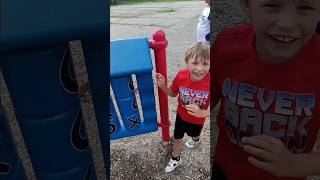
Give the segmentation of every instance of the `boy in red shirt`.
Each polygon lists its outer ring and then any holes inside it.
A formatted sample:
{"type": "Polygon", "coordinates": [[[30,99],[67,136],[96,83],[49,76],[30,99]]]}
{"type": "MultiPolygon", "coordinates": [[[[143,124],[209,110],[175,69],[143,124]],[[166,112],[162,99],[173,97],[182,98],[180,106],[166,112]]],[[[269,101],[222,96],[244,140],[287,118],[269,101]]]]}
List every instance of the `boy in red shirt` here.
{"type": "Polygon", "coordinates": [[[213,168],[213,179],[222,179],[243,180],[303,179],[307,176],[320,174],[320,153],[312,152],[320,126],[320,51],[320,38],[315,32],[317,24],[320,20],[320,0],[239,0],[245,12],[251,19],[252,25],[244,25],[239,27],[227,29],[220,33],[213,49],[213,104],[221,103],[221,108],[217,120],[217,124],[220,130],[215,155],[215,164],[213,168]]]}
{"type": "Polygon", "coordinates": [[[191,47],[186,53],[185,60],[187,68],[179,71],[170,87],[165,84],[165,79],[161,74],[157,73],[157,82],[159,87],[168,95],[172,97],[179,95],[178,102],[178,106],[174,131],[173,148],[172,156],[168,164],[165,169],[166,172],[172,172],[182,161],[180,156],[182,145],[182,141],[185,132],[190,137],[184,145],[188,148],[192,148],[197,144],[205,119],[210,116],[209,105],[210,107],[210,75],[209,71],[210,67],[210,48],[208,44],[203,42],[198,42],[191,47]]]}

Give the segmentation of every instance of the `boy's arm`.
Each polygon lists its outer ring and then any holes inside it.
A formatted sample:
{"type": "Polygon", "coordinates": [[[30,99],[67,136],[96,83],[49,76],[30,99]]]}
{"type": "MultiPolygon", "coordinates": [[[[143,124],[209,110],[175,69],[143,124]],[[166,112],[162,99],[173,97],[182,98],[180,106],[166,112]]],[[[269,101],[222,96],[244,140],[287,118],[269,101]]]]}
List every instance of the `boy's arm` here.
{"type": "Polygon", "coordinates": [[[276,176],[283,177],[304,177],[312,175],[320,175],[320,153],[291,153],[286,147],[281,140],[269,136],[263,135],[256,136],[248,137],[242,139],[244,150],[254,156],[248,157],[249,162],[256,167],[269,172],[276,176]]]}
{"type": "Polygon", "coordinates": [[[164,76],[159,73],[157,73],[156,76],[158,86],[160,87],[163,92],[172,97],[178,96],[176,95],[179,94],[173,91],[166,85],[164,76]]]}
{"type": "Polygon", "coordinates": [[[210,117],[211,112],[210,111],[210,103],[207,109],[208,110],[204,110],[204,114],[205,118],[210,117]]]}
{"type": "Polygon", "coordinates": [[[175,97],[179,94],[174,92],[168,87],[169,86],[164,85],[160,86],[159,86],[163,92],[172,97],[175,97]]]}
{"type": "Polygon", "coordinates": [[[190,105],[186,105],[186,108],[189,114],[199,118],[205,118],[210,117],[210,104],[209,107],[205,110],[201,110],[197,105],[193,104],[188,104],[190,105]]]}
{"type": "Polygon", "coordinates": [[[201,110],[202,112],[203,117],[205,118],[210,117],[210,113],[211,115],[210,110],[210,103],[208,107],[206,110],[201,110]]]}
{"type": "Polygon", "coordinates": [[[299,177],[304,177],[312,175],[320,175],[320,152],[311,152],[313,153],[309,153],[295,154],[295,162],[296,168],[295,168],[298,172],[300,168],[300,170],[299,174],[302,175],[299,177]]]}

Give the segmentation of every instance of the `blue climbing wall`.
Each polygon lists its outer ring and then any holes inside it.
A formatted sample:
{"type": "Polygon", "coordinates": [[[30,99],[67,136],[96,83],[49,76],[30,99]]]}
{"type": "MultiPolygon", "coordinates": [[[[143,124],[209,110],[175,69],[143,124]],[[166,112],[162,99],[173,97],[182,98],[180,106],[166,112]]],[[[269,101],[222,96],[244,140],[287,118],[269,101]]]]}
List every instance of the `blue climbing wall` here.
{"type": "MultiPolygon", "coordinates": [[[[95,111],[100,132],[108,132],[105,120],[108,116],[106,103],[107,95],[107,87],[106,78],[109,73],[106,60],[109,55],[106,45],[109,41],[109,7],[107,0],[56,0],[52,1],[34,0],[23,1],[15,0],[1,0],[0,11],[0,66],[12,100],[19,125],[38,180],[51,180],[96,179],[95,172],[87,137],[84,127],[78,94],[77,84],[75,78],[68,48],[68,41],[75,40],[81,40],[86,62],[95,111]]],[[[109,142],[102,143],[106,170],[108,177],[109,165],[109,142]]],[[[100,139],[108,139],[109,133],[100,133],[100,139]]],[[[5,150],[0,153],[9,153],[10,146],[5,146],[5,150]]],[[[3,154],[7,157],[11,154],[3,154]]]]}
{"type": "Polygon", "coordinates": [[[121,124],[116,112],[115,106],[110,98],[110,136],[111,140],[157,131],[158,128],[153,84],[152,71],[152,61],[147,37],[142,38],[139,38],[120,40],[111,41],[110,49],[111,57],[110,62],[111,80],[111,84],[122,121],[121,124]],[[143,114],[143,121],[140,117],[132,78],[131,74],[135,74],[136,76],[143,114]]]}
{"type": "Polygon", "coordinates": [[[40,46],[51,44],[55,44],[71,40],[100,38],[105,36],[106,30],[108,15],[109,15],[107,6],[108,2],[104,0],[97,0],[93,1],[89,0],[56,0],[52,1],[34,0],[25,1],[15,0],[1,0],[0,10],[1,14],[0,19],[1,17],[0,25],[1,29],[0,34],[1,45],[0,50],[9,50],[21,48],[40,46]]]}
{"type": "Polygon", "coordinates": [[[83,123],[82,114],[80,110],[80,105],[79,98],[77,94],[77,87],[72,66],[68,43],[64,43],[58,45],[45,47],[41,49],[12,51],[2,54],[1,65],[4,79],[5,79],[14,106],[17,119],[19,124],[32,162],[38,179],[41,180],[52,180],[89,179],[95,179],[94,167],[92,163],[92,159],[90,150],[83,123]]]}
{"type": "Polygon", "coordinates": [[[9,127],[7,119],[0,105],[0,179],[3,180],[25,180],[24,172],[22,167],[22,163],[17,153],[16,147],[14,144],[13,138],[9,130],[9,127]]]}

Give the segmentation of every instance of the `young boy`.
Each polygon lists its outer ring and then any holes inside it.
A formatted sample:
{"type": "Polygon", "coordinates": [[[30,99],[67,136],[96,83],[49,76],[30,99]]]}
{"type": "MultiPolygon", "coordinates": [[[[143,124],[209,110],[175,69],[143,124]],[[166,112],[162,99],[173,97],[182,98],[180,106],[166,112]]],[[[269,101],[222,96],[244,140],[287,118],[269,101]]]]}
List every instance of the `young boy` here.
{"type": "Polygon", "coordinates": [[[189,49],[186,53],[185,60],[187,68],[178,72],[171,86],[169,88],[165,83],[165,79],[161,74],[157,73],[157,82],[159,87],[169,96],[174,97],[179,94],[178,101],[178,106],[174,131],[173,148],[172,156],[168,164],[165,169],[166,172],[172,172],[182,161],[180,157],[182,142],[185,132],[190,137],[185,144],[185,147],[192,148],[197,144],[205,119],[210,116],[209,106],[210,104],[210,75],[209,71],[210,67],[210,49],[208,44],[203,42],[198,42],[189,49]]]}
{"type": "Polygon", "coordinates": [[[230,180],[250,180],[259,179],[263,180],[286,179],[304,179],[306,176],[320,174],[320,153],[311,152],[316,140],[316,135],[320,126],[320,76],[320,37],[314,33],[320,18],[320,0],[240,0],[245,12],[251,19],[252,25],[244,25],[239,27],[227,29],[219,34],[213,49],[213,104],[221,103],[221,108],[217,120],[219,131],[218,141],[215,152],[215,164],[213,168],[213,179],[226,178],[230,180]]]}
{"type": "Polygon", "coordinates": [[[203,10],[202,13],[199,18],[197,26],[197,42],[206,42],[210,43],[211,38],[210,31],[210,23],[211,19],[210,8],[210,0],[205,0],[206,6],[203,10]]]}

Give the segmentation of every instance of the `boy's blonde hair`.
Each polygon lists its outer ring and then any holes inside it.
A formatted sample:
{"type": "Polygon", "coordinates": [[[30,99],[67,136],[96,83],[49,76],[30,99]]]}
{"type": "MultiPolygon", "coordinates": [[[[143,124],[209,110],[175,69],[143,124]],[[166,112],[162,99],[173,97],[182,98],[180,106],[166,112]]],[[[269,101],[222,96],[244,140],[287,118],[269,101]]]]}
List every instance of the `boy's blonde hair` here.
{"type": "Polygon", "coordinates": [[[196,61],[200,60],[201,62],[203,61],[210,60],[210,47],[208,43],[204,42],[196,42],[192,47],[188,49],[185,55],[185,62],[188,63],[188,61],[191,57],[195,57],[196,61]]]}

